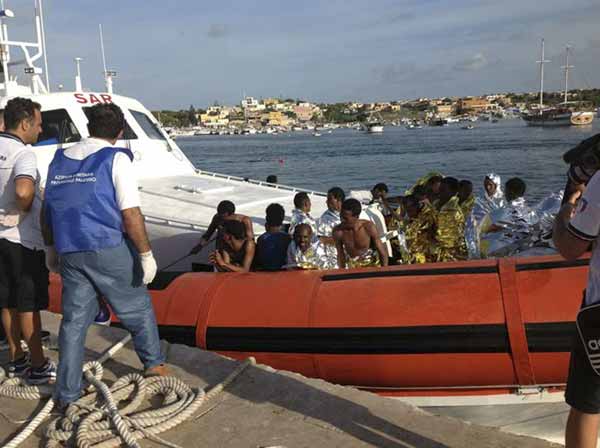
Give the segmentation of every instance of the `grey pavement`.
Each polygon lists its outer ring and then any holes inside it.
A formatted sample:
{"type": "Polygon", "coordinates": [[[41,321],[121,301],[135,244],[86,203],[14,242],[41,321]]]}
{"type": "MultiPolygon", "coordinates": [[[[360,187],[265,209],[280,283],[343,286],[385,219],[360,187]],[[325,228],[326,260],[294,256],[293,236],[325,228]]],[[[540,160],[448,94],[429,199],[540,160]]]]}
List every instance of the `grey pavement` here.
{"type": "MultiPolygon", "coordinates": [[[[225,447],[238,448],[277,447],[424,447],[433,448],[456,447],[550,447],[558,445],[538,439],[506,433],[496,428],[476,425],[451,417],[437,416],[396,400],[383,398],[373,394],[288,372],[276,371],[266,366],[258,365],[249,368],[213,402],[200,412],[202,416],[161,435],[165,439],[184,447],[225,447]]],[[[220,382],[240,363],[229,358],[195,348],[163,342],[173,374],[195,387],[208,387],[220,382]]],[[[35,411],[40,409],[43,403],[0,398],[0,444],[4,443],[23,426],[6,420],[23,420],[31,417],[35,411]]],[[[93,326],[89,333],[86,345],[88,358],[93,359],[121,338],[126,333],[120,329],[93,326]]],[[[109,384],[118,376],[140,369],[141,365],[130,344],[105,364],[105,379],[109,384]]],[[[43,318],[44,328],[56,334],[61,316],[46,313],[43,318]]],[[[43,427],[22,446],[27,447],[43,446],[43,427]]],[[[141,446],[158,447],[162,445],[144,440],[141,446]]],[[[6,362],[6,352],[1,352],[0,362],[6,362]]],[[[50,351],[51,357],[56,358],[57,352],[50,351]]]]}

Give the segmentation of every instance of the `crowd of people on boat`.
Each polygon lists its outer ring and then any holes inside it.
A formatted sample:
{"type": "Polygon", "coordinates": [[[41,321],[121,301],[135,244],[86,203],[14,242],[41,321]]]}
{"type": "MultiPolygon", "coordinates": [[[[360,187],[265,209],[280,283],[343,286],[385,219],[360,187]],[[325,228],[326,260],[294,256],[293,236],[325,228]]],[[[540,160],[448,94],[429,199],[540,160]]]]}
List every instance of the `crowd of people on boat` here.
{"type": "MultiPolygon", "coordinates": [[[[217,271],[247,272],[253,270],[312,269],[334,269],[454,261],[498,256],[528,248],[543,239],[545,231],[551,230],[552,218],[562,201],[562,193],[553,194],[534,207],[528,205],[525,198],[526,184],[521,178],[513,177],[503,185],[499,175],[491,172],[483,178],[483,196],[475,197],[471,180],[462,180],[439,173],[430,173],[420,178],[403,196],[391,196],[387,185],[379,182],[368,192],[352,192],[347,196],[341,187],[333,187],[328,190],[326,199],[327,209],[320,217],[314,217],[311,213],[312,207],[310,195],[302,191],[295,195],[289,223],[284,223],[286,212],[281,204],[272,203],[265,210],[265,231],[256,241],[251,218],[236,212],[235,204],[228,200],[220,202],[211,223],[191,253],[196,254],[214,240],[215,249],[208,258],[217,271]]],[[[548,232],[546,243],[550,240],[548,232]]]]}

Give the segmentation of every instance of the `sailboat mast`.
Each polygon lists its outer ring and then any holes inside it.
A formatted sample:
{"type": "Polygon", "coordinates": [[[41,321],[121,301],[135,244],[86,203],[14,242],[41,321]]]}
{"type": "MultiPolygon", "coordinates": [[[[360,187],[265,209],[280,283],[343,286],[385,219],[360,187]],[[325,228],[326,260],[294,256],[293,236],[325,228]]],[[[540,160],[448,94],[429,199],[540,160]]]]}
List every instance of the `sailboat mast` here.
{"type": "Polygon", "coordinates": [[[544,64],[552,61],[545,59],[545,41],[542,37],[541,44],[541,59],[536,62],[540,64],[540,86],[539,105],[540,113],[543,107],[543,98],[544,76],[544,64]]]}
{"type": "Polygon", "coordinates": [[[566,47],[566,65],[562,67],[565,71],[565,80],[564,101],[565,105],[568,101],[568,90],[569,70],[572,68],[574,68],[574,66],[569,65],[569,51],[571,47],[568,44],[566,47]]]}

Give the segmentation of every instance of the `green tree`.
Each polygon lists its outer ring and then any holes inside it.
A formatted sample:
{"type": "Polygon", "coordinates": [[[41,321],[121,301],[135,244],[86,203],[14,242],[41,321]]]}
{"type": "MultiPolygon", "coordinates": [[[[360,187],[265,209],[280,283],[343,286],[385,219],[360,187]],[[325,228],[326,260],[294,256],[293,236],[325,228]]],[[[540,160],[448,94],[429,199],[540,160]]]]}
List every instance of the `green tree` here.
{"type": "Polygon", "coordinates": [[[195,126],[198,124],[197,115],[193,105],[190,105],[190,107],[188,111],[188,119],[189,125],[194,126],[195,126]]]}

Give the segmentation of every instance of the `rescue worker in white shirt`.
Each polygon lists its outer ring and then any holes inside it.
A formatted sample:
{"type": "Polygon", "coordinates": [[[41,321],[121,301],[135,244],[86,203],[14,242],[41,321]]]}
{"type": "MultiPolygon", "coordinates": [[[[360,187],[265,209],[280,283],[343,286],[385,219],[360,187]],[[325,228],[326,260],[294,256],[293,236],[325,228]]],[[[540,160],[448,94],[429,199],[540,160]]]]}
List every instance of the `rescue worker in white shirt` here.
{"type": "MultiPolygon", "coordinates": [[[[596,172],[586,187],[582,184],[576,187],[562,206],[555,220],[553,232],[553,241],[560,254],[568,260],[574,261],[592,246],[592,255],[589,265],[588,281],[582,308],[600,303],[600,251],[597,244],[600,231],[600,172],[596,172]]],[[[600,418],[600,377],[593,370],[581,340],[576,335],[571,353],[565,398],[566,402],[571,408],[567,423],[565,439],[567,448],[596,448],[600,418]]]]}
{"type": "Polygon", "coordinates": [[[158,329],[151,301],[146,286],[156,275],[157,265],[152,253],[140,207],[140,200],[132,162],[134,158],[130,150],[113,147],[122,136],[125,122],[122,111],[116,104],[100,104],[91,108],[88,115],[88,128],[90,137],[66,149],[58,149],[49,167],[44,204],[44,236],[48,245],[54,245],[47,253],[47,262],[52,271],[60,271],[62,279],[62,319],[59,336],[59,363],[55,397],[63,407],[80,398],[85,339],[87,331],[98,311],[97,291],[103,296],[125,328],[132,333],[136,351],[148,375],[164,375],[168,373],[160,348],[158,329]]]}
{"type": "Polygon", "coordinates": [[[327,204],[328,208],[317,221],[317,232],[319,239],[323,246],[329,262],[330,269],[337,269],[337,253],[336,244],[333,235],[333,228],[341,223],[340,213],[343,201],[345,200],[345,192],[339,187],[332,187],[327,194],[327,204]]]}
{"type": "Polygon", "coordinates": [[[38,384],[53,382],[56,377],[56,366],[44,357],[41,340],[41,330],[40,311],[48,308],[48,272],[44,264],[43,243],[39,223],[41,204],[40,177],[38,173],[35,153],[25,146],[36,142],[41,131],[42,118],[39,104],[23,98],[14,98],[7,103],[4,114],[6,132],[0,133],[0,235],[0,304],[3,326],[6,331],[9,348],[9,363],[6,370],[10,377],[24,375],[29,383],[38,384]],[[28,344],[29,353],[24,352],[21,347],[21,337],[28,344]]]}
{"type": "Polygon", "coordinates": [[[310,198],[306,192],[299,192],[294,197],[294,204],[295,208],[292,212],[288,232],[293,238],[295,227],[298,225],[304,223],[309,225],[312,230],[313,239],[316,239],[317,231],[315,219],[310,215],[311,207],[311,202],[310,198]]]}

